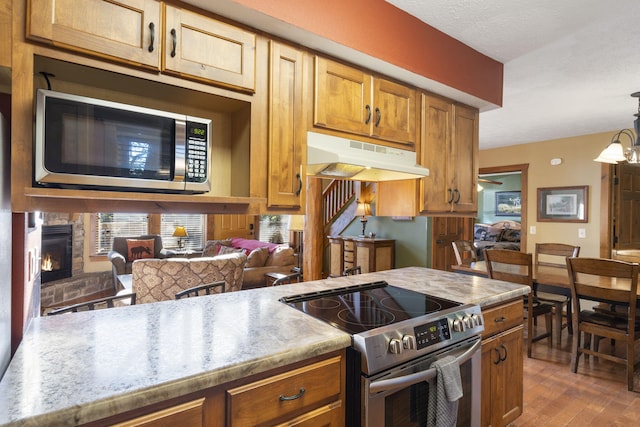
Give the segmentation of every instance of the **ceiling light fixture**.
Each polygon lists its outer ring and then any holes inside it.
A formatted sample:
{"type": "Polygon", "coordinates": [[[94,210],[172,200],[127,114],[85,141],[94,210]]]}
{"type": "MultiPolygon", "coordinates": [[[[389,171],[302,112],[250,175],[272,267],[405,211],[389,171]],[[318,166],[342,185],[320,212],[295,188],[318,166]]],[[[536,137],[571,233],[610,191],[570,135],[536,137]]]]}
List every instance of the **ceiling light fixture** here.
{"type": "Polygon", "coordinates": [[[639,128],[640,124],[640,92],[631,93],[631,97],[639,98],[638,112],[633,115],[637,118],[634,121],[635,135],[631,129],[624,129],[616,133],[612,138],[610,143],[600,154],[594,161],[603,163],[616,164],[619,162],[625,162],[636,164],[640,163],[640,132],[639,128]],[[630,147],[625,150],[620,140],[623,134],[630,139],[630,147]]]}

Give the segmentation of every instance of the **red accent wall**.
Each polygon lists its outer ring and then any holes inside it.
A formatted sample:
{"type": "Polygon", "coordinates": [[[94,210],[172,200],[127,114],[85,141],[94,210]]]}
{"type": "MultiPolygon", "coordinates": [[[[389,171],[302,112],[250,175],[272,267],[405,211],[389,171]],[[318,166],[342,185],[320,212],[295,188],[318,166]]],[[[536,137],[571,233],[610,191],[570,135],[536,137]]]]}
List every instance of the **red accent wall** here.
{"type": "Polygon", "coordinates": [[[503,64],[484,55],[382,0],[269,0],[233,0],[238,3],[323,37],[459,90],[500,106],[502,106],[503,64]]]}

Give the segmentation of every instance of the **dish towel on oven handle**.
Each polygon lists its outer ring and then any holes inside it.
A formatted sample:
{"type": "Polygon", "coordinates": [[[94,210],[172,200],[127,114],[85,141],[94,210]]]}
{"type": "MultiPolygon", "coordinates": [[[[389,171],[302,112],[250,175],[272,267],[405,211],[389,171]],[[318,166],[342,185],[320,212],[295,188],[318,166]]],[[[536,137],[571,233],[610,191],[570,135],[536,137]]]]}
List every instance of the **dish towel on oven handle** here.
{"type": "Polygon", "coordinates": [[[427,427],[454,427],[457,421],[458,407],[458,401],[463,395],[459,363],[457,359],[453,356],[447,356],[432,363],[430,367],[436,369],[436,374],[435,378],[429,381],[429,390],[427,414],[427,427]]]}

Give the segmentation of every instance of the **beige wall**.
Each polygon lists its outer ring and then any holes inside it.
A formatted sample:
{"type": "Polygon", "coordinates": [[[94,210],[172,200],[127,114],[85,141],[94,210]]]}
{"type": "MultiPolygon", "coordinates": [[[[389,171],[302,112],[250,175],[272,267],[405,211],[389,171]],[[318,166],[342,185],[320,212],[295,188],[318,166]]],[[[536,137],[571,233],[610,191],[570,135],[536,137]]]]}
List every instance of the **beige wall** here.
{"type": "Polygon", "coordinates": [[[527,252],[533,253],[536,242],[560,242],[582,246],[580,256],[599,257],[600,231],[600,184],[601,164],[593,160],[608,143],[615,131],[605,133],[588,135],[486,150],[481,150],[479,157],[481,168],[517,164],[529,164],[528,180],[527,239],[527,252]],[[537,189],[541,187],[578,186],[588,185],[588,223],[537,222],[537,189]],[[562,158],[562,165],[552,166],[549,161],[554,158],[562,158]],[[578,228],[586,229],[586,238],[578,238],[578,228]],[[530,226],[536,226],[536,235],[531,235],[530,226]]]}

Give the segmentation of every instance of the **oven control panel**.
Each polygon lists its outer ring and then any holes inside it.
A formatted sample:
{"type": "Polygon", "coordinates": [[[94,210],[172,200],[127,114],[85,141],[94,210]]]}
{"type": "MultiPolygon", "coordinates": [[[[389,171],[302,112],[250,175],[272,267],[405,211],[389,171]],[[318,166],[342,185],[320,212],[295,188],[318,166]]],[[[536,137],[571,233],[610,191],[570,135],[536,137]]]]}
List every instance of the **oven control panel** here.
{"type": "Polygon", "coordinates": [[[418,322],[414,319],[393,324],[376,330],[354,335],[353,340],[354,347],[363,354],[363,370],[367,375],[386,368],[415,358],[479,335],[484,331],[484,323],[480,307],[469,305],[450,309],[427,316],[418,322]]]}

